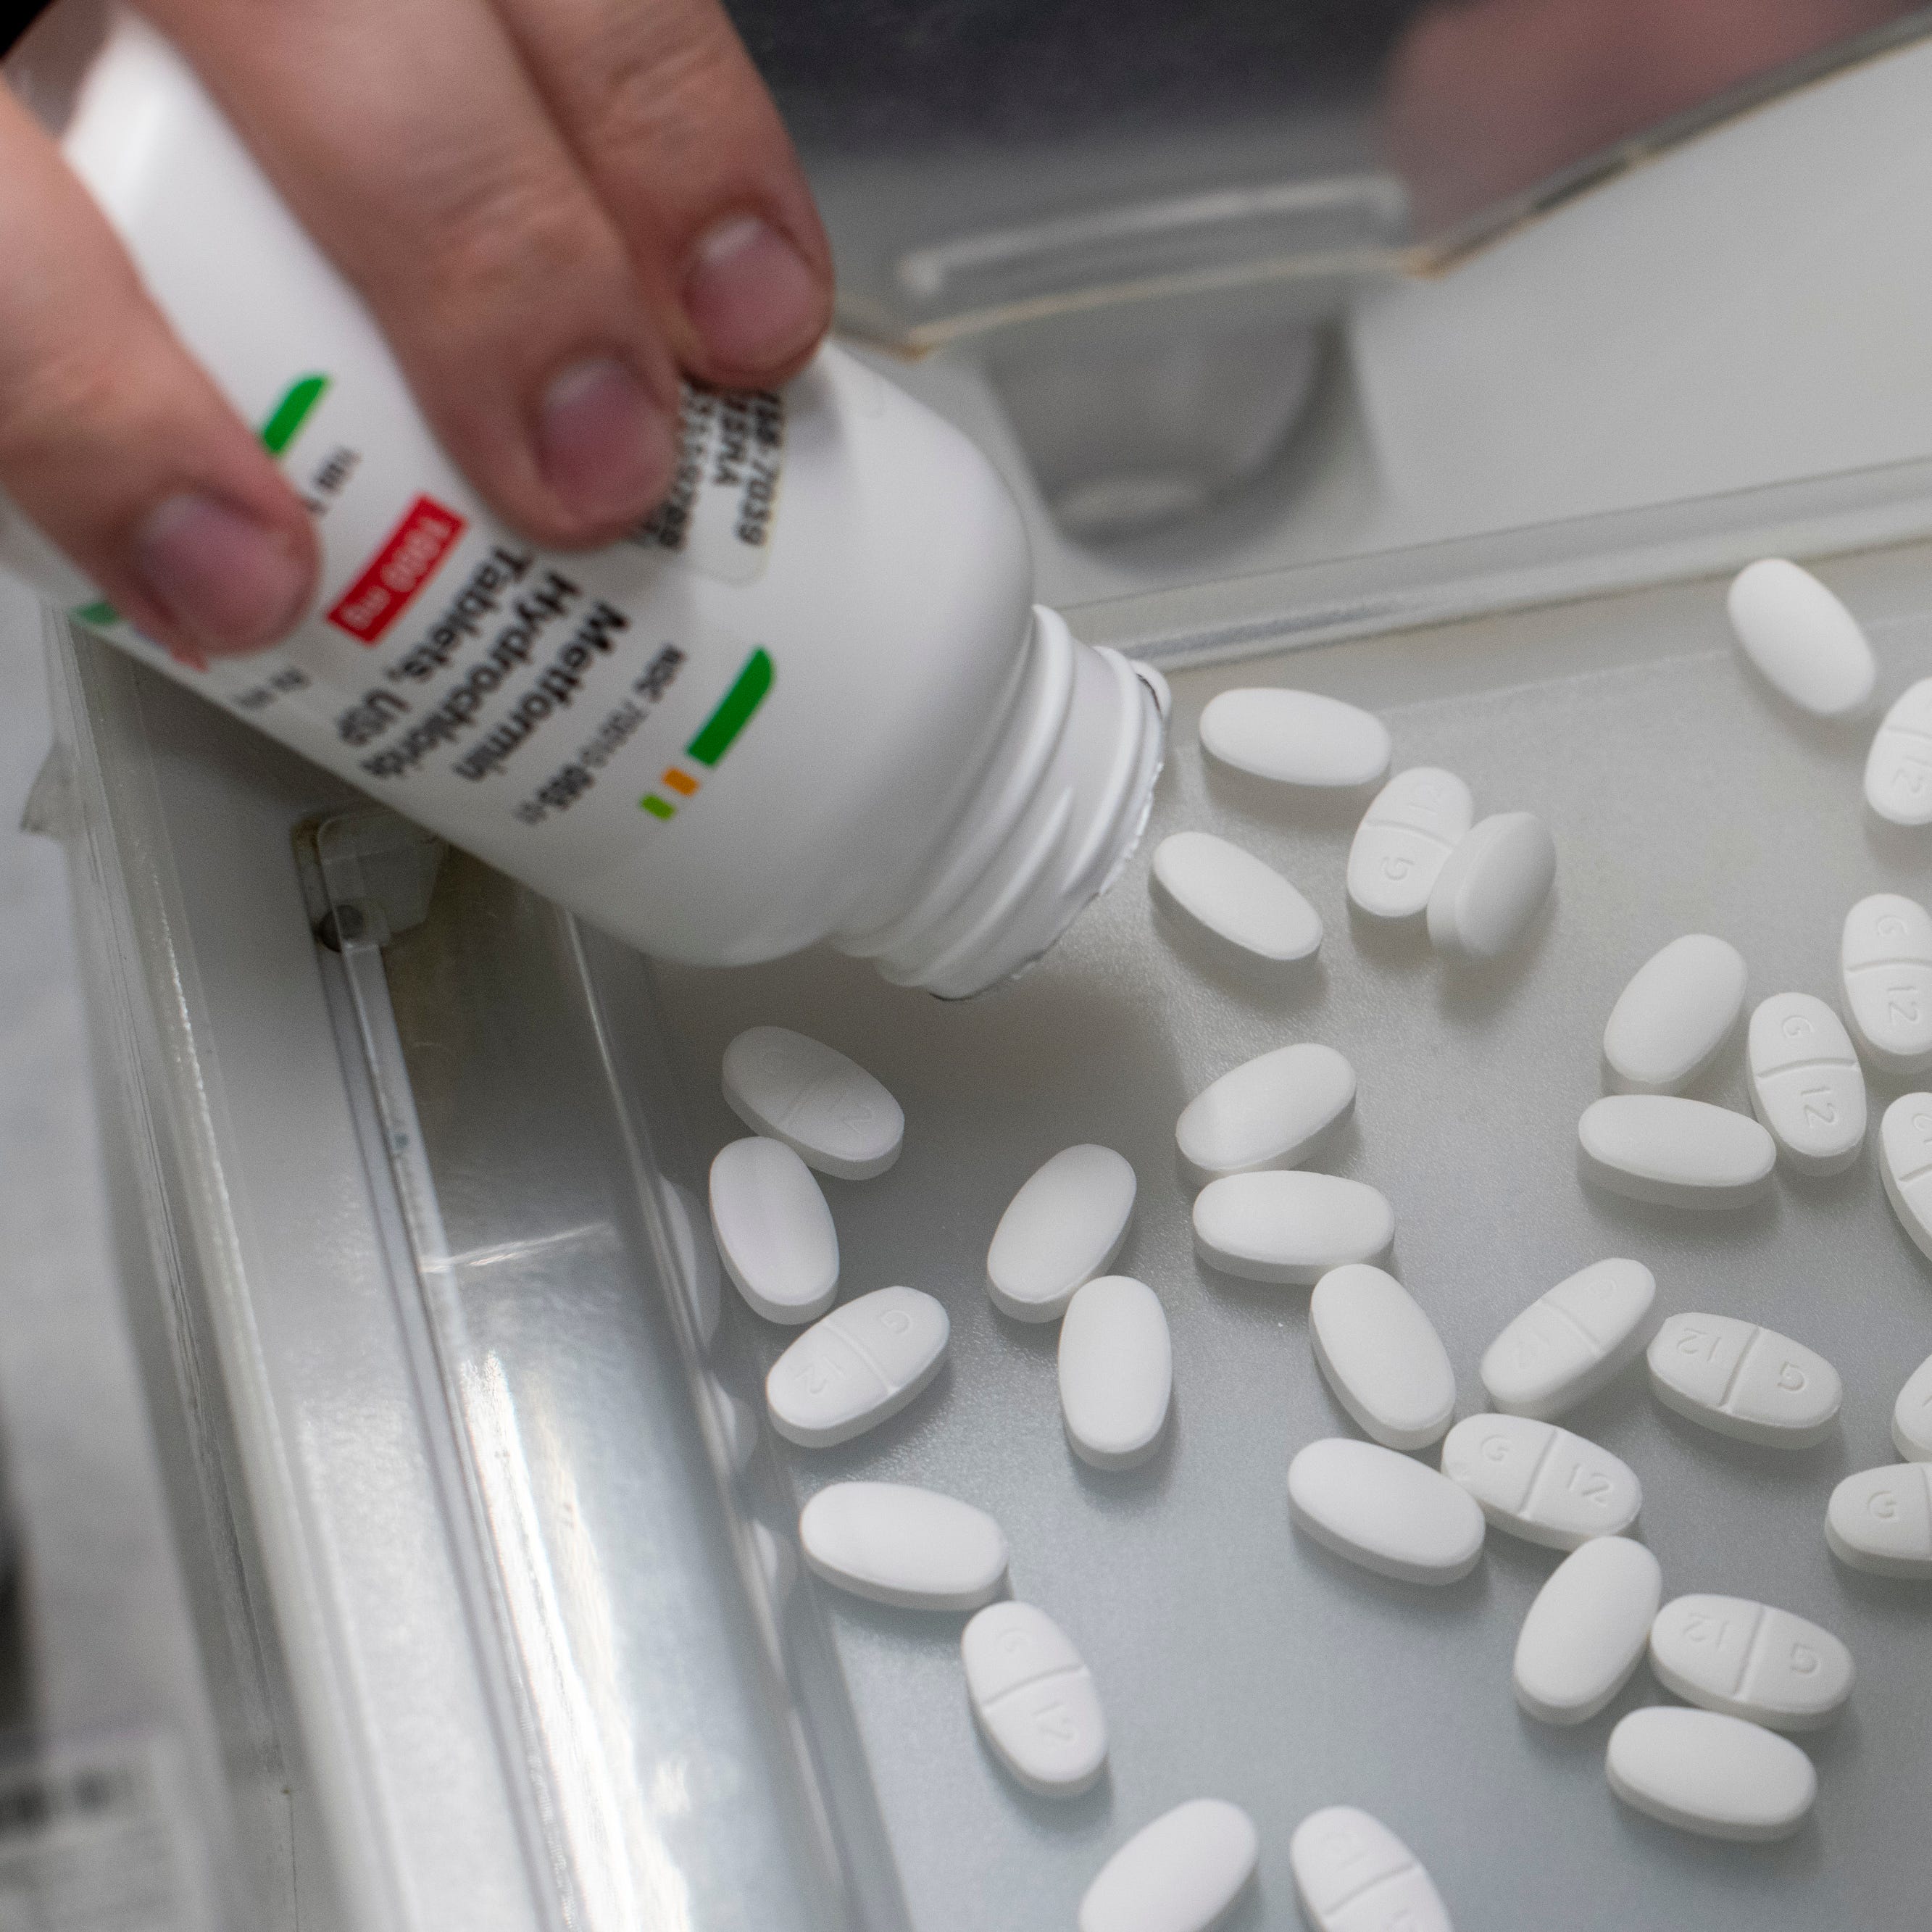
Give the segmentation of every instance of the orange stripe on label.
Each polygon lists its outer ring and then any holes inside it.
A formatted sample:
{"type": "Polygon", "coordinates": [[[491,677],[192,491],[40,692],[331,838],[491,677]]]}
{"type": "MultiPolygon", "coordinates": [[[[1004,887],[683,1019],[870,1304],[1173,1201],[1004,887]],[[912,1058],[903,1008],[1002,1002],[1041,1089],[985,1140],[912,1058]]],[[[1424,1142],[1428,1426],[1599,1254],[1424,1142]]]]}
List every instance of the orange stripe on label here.
{"type": "Polygon", "coordinates": [[[694,795],[699,788],[698,782],[680,770],[671,767],[662,773],[662,782],[667,788],[685,796],[694,795]]]}

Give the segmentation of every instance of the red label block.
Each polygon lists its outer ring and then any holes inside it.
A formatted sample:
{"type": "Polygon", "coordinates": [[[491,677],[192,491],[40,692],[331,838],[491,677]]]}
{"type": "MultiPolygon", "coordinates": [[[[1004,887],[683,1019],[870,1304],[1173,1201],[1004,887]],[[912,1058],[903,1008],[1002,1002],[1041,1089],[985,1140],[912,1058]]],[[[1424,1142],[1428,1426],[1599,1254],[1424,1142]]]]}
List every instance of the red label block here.
{"type": "Polygon", "coordinates": [[[364,571],[327,614],[328,621],[368,646],[378,643],[441,563],[467,526],[464,518],[425,496],[418,496],[364,571]]]}

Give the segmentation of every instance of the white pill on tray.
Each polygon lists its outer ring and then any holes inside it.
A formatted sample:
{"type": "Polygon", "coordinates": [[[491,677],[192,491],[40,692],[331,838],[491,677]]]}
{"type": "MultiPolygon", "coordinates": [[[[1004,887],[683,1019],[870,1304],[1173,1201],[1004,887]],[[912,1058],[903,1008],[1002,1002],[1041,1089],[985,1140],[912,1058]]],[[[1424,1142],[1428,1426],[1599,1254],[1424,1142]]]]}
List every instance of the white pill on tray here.
{"type": "Polygon", "coordinates": [[[1183,1111],[1177,1124],[1175,1142],[1187,1171],[1204,1180],[1227,1174],[1300,1166],[1325,1136],[1351,1115],[1356,1096],[1356,1076],[1349,1062],[1332,1047],[1305,1042],[1274,1048],[1233,1068],[1207,1086],[1183,1111]]]}
{"type": "Polygon", "coordinates": [[[1918,902],[1897,893],[1877,893],[1858,901],[1846,914],[1840,940],[1840,980],[1846,1017],[1861,1052],[1880,1071],[1906,1076],[1932,1067],[1932,917],[1918,902]]]}
{"type": "Polygon", "coordinates": [[[1646,1203],[1698,1209],[1730,1209],[1760,1198],[1769,1187],[1777,1157],[1776,1144],[1760,1122],[1742,1113],[1682,1096],[1658,1094],[1617,1094],[1600,1099],[1586,1109],[1577,1126],[1582,1169],[1587,1178],[1608,1190],[1646,1203]]]}
{"type": "Polygon", "coordinates": [[[1002,1216],[988,1251],[986,1276],[989,1296],[1001,1312],[1023,1322],[1046,1322],[1060,1318],[1077,1288],[1106,1271],[1125,1242],[1138,1190],[1133,1168],[1124,1156],[1103,1145],[1081,1144],[1063,1150],[1040,1166],[1017,1192],[1002,1216]]]}
{"type": "Polygon", "coordinates": [[[1932,1356],[1928,1356],[1906,1381],[1894,1402],[1891,1426],[1892,1438],[1900,1456],[1907,1460],[1932,1462],[1932,1356]]]}
{"type": "Polygon", "coordinates": [[[1850,1652],[1836,1636],[1804,1618],[1753,1600],[1725,1595],[1700,1594],[1678,1597],[1660,1608],[1651,1628],[1648,1641],[1652,1672],[1664,1687],[1692,1703],[1783,1731],[1818,1729],[1835,1718],[1849,1697],[1856,1673],[1850,1652]]]}
{"type": "Polygon", "coordinates": [[[1144,1826],[1115,1851],[1088,1886],[1078,1910],[1077,1932],[1210,1932],[1241,1897],[1253,1876],[1258,1860],[1259,1840],[1253,1822],[1240,1807],[1219,1799],[1195,1798],[1177,1806],[1144,1826]]]}
{"type": "Polygon", "coordinates": [[[1912,684],[1888,708],[1870,748],[1864,771],[1864,794],[1874,813],[1893,824],[1912,828],[1932,824],[1932,677],[1912,684]]]}
{"type": "Polygon", "coordinates": [[[1426,1465],[1378,1444],[1331,1437],[1306,1444],[1292,1460],[1286,1478],[1291,1519],[1298,1529],[1336,1554],[1387,1577],[1430,1586],[1447,1586],[1467,1575],[1480,1557],[1485,1534],[1484,1514],[1466,1491],[1426,1465]]]}
{"type": "Polygon", "coordinates": [[[1352,1262],[1373,1260],[1388,1251],[1394,1237],[1394,1213],[1384,1197],[1366,1184],[1306,1170],[1268,1171],[1228,1175],[1210,1183],[1196,1198],[1192,1220],[1197,1249],[1208,1264],[1230,1275],[1272,1283],[1311,1285],[1330,1269],[1352,1262]]]}
{"type": "Polygon", "coordinates": [[[1747,1054],[1753,1112],[1774,1137],[1791,1167],[1801,1173],[1824,1176],[1840,1172],[1855,1160],[1863,1144],[1868,1118],[1864,1077],[1852,1040],[1838,1015],[1820,998],[1803,992],[1772,995],[1755,1008],[1750,1022],[1747,1054]]]}
{"type": "Polygon", "coordinates": [[[1310,1300],[1310,1331],[1318,1364],[1345,1409],[1368,1436],[1387,1448],[1411,1452],[1438,1441],[1453,1418],[1456,1396],[1454,1375],[1446,1350],[1427,1316],[1403,1286],[1384,1270],[1366,1264],[1351,1264],[1330,1270],[1316,1282],[1310,1300]]]}
{"type": "Polygon", "coordinates": [[[1678,1093],[1708,1068],[1728,1040],[1742,1012],[1747,975],[1744,958],[1729,942],[1707,934],[1689,934],[1671,941],[1640,967],[1619,995],[1605,1027],[1602,1052],[1616,1090],[1628,1093],[1678,1093]]]}
{"type": "Polygon", "coordinates": [[[1903,1230],[1923,1254],[1932,1259],[1932,1093],[1916,1092],[1900,1096],[1888,1106],[1881,1120],[1880,1167],[1885,1192],[1903,1230]]]}
{"type": "Polygon", "coordinates": [[[1468,785],[1454,774],[1437,768],[1414,766],[1392,778],[1369,806],[1352,841],[1346,868],[1347,894],[1358,910],[1375,918],[1392,920],[1413,918],[1425,912],[1433,887],[1451,853],[1468,834],[1474,822],[1474,802],[1468,785]]]}
{"type": "Polygon", "coordinates": [[[941,1364],[950,1330],[944,1307],[931,1294],[897,1285],[872,1292],[835,1309],[799,1336],[772,1366],[765,1383],[768,1412],[775,1429],[790,1441],[806,1448],[828,1447],[850,1440],[903,1410],[930,1384],[941,1364]]]}
{"type": "Polygon", "coordinates": [[[1331,697],[1293,689],[1245,688],[1222,692],[1209,701],[1200,716],[1199,736],[1203,748],[1217,761],[1250,775],[1286,784],[1318,788],[1353,788],[1378,782],[1387,772],[1392,746],[1388,729],[1374,715],[1331,697]]]}
{"type": "Polygon", "coordinates": [[[1472,1495],[1490,1524],[1532,1542],[1568,1551],[1595,1535],[1621,1535],[1634,1523],[1641,1508],[1642,1488],[1634,1473],[1613,1453],[1557,1426],[1526,1417],[1484,1414],[1465,1418],[1449,1431],[1441,1454],[1443,1473],[1472,1495]]]}
{"type": "Polygon", "coordinates": [[[1666,1407],[1718,1432],[1766,1447],[1800,1448],[1822,1442],[1834,1428],[1842,1402],[1842,1382],[1833,1366],[1816,1352],[1775,1331],[1736,1316],[1686,1312],[1672,1316],[1661,1325],[1647,1353],[1653,1390],[1666,1407]]]}
{"type": "Polygon", "coordinates": [[[1800,1826],[1816,1798],[1817,1776],[1808,1756],[1788,1739],[1743,1719],[1706,1710],[1657,1705],[1628,1713],[1613,1729],[1606,1749],[1606,1769],[1612,1791],[1624,1802],[1666,1824],[1701,1835],[1747,1842],[1771,1841],[1788,1836],[1800,1826]]]}
{"type": "Polygon", "coordinates": [[[1158,1297],[1143,1282],[1130,1277],[1108,1275],[1086,1282],[1076,1292],[1066,1308],[1058,1342],[1058,1378],[1064,1427],[1075,1452],[1092,1467],[1110,1470],[1129,1469],[1148,1459],[1159,1448],[1168,1417],[1172,1381],[1171,1343],[1166,1319],[1158,1297]]]}
{"type": "Polygon", "coordinates": [[[1546,825],[1532,813],[1519,812],[1492,815],[1480,821],[1454,848],[1436,880],[1426,907],[1427,932],[1432,946],[1449,958],[1475,962],[1495,961],[1513,949],[1527,933],[1554,884],[1556,860],[1554,844],[1546,825]]]}
{"type": "Polygon", "coordinates": [[[1159,893],[1170,905],[1219,940],[1270,963],[1287,964],[1307,958],[1319,950],[1324,931],[1319,914],[1298,888],[1264,861],[1228,840],[1203,832],[1184,832],[1165,838],[1154,850],[1151,876],[1159,893]]]}
{"type": "Polygon", "coordinates": [[[956,1611],[976,1609],[995,1596],[1006,1575],[1009,1552],[1000,1526],[982,1511],[949,1495],[910,1485],[874,1481],[831,1484],[812,1496],[800,1516],[800,1540],[808,1567],[822,1580],[860,1597],[902,1607],[956,1611]]]}
{"type": "Polygon", "coordinates": [[[1042,1796],[1072,1796],[1090,1788],[1106,1767],[1108,1732],[1095,1682],[1076,1648],[1048,1616],[1031,1604],[1010,1600],[990,1604],[973,1616],[962,1634],[962,1656],[971,1707],[981,1731],[1006,1768],[1023,1786],[1042,1796]]]}
{"type": "Polygon", "coordinates": [[[792,1148],[770,1138],[750,1137],[728,1144],[714,1159],[710,1174],[710,1203],[713,1232],[727,1274],[751,1308],[767,1319],[793,1326],[813,1322],[830,1306],[836,1292],[839,1268],[838,1247],[830,1210],[813,1175],[792,1148]]]}
{"type": "Polygon", "coordinates": [[[1832,1554],[1849,1566],[1876,1574],[1916,1580],[1932,1579],[1932,1462],[1912,1460],[1851,1474],[1836,1484],[1828,1503],[1826,1522],[1826,1542],[1832,1554]]]}
{"type": "Polygon", "coordinates": [[[723,1055],[722,1083],[727,1102],[754,1132],[786,1143],[813,1168],[838,1178],[871,1178],[889,1168],[899,1157],[904,1118],[896,1100],[880,1082],[844,1054],[826,1044],[788,1028],[764,1024],[746,1030],[734,1038],[723,1055]]]}
{"type": "Polygon", "coordinates": [[[1290,1840],[1289,1859],[1303,1913],[1317,1932],[1454,1932],[1448,1911],[1428,1873],[1403,1842],[1374,1816],[1352,1807],[1332,1805],[1310,1814],[1298,1826],[1290,1840]]]}
{"type": "Polygon", "coordinates": [[[1482,1357],[1480,1375],[1495,1408],[1505,1412],[1550,1420],[1604,1387],[1643,1351],[1655,1295],[1655,1279],[1648,1268],[1633,1259],[1611,1258],[1590,1264],[1547,1291],[1504,1328],[1482,1357]]]}
{"type": "Polygon", "coordinates": [[[1518,1701],[1530,1714],[1547,1724],[1570,1726],[1587,1720],[1607,1706],[1630,1678],[1644,1654],[1661,1598],[1661,1571],[1655,1556],[1642,1544],[1622,1537],[1604,1536],[1588,1540],[1565,1557],[1542,1586],[1521,1628],[1514,1659],[1512,1681],[1518,1701]]]}
{"type": "Polygon", "coordinates": [[[1862,628],[1842,602],[1813,574],[1784,559],[1765,559],[1748,565],[1731,583],[1726,604],[1734,635],[1748,660],[1788,701],[1816,716],[1837,718],[1855,715],[1868,704],[1876,682],[1876,662],[1862,628]]]}

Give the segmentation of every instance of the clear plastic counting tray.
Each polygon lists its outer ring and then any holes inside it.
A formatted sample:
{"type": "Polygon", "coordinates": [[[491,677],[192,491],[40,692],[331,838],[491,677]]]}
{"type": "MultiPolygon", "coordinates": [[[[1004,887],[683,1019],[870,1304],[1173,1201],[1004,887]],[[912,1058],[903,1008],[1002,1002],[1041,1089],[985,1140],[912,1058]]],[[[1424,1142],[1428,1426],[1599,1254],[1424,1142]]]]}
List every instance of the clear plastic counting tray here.
{"type": "MultiPolygon", "coordinates": [[[[1211,665],[1174,656],[1172,751],[1145,845],[1125,877],[1037,970],[998,995],[953,1006],[884,986],[865,964],[825,954],[730,973],[644,968],[460,858],[446,860],[425,921],[382,947],[344,946],[424,1280],[442,1380],[465,1441],[524,1738],[560,1869],[642,1869],[620,1793],[662,1811],[636,1726],[682,1711],[691,1780],[706,1780],[704,1670],[734,1669],[740,1711],[712,1731],[728,1760],[761,1710],[782,1715],[760,1776],[790,1792],[833,1918],[916,1932],[1058,1932],[1111,1848],[1169,1805],[1202,1794],[1238,1800],[1261,1827],[1261,1880],[1237,1927],[1295,1924],[1287,1844],[1302,1815],[1338,1802],[1375,1811],[1426,1861],[1461,1926],[1493,1932],[1921,1927],[1932,1898],[1932,1587],[1855,1575],[1826,1552],[1825,1502],[1841,1474],[1891,1458],[1890,1404],[1932,1342],[1932,1274],[1895,1226],[1868,1147],[1841,1178],[1792,1179],[1742,1213],[1648,1209],[1588,1190],[1576,1174],[1575,1122],[1600,1088],[1602,1024],[1630,972],[1680,932],[1718,933],[1745,953],[1751,998],[1801,988],[1834,999],[1839,925],[1856,897],[1932,887],[1932,837],[1880,826],[1862,803],[1862,727],[1796,717],[1751,680],[1730,645],[1719,578],[1211,665]],[[1289,1528],[1283,1472],[1298,1445],[1352,1430],[1312,1360],[1306,1294],[1217,1276],[1195,1258],[1172,1131],[1184,1101],[1228,1066],[1294,1040],[1331,1042],[1359,1071],[1355,1121],[1314,1163],[1375,1183],[1396,1208],[1395,1267],[1445,1337],[1468,1413],[1486,1343],[1542,1289],[1601,1256],[1634,1255],[1656,1272],[1661,1309],[1744,1314],[1821,1349],[1845,1378],[1843,1426],[1821,1448],[1782,1454],[1723,1438],[1663,1409],[1638,1366],[1565,1420],[1633,1466],[1666,1589],[1759,1597],[1841,1634],[1859,1673],[1843,1720],[1804,1742],[1821,1774],[1816,1816],[1787,1844],[1749,1848],[1694,1839],[1632,1814],[1609,1793],[1603,1750],[1616,1717],[1664,1694],[1642,1669],[1606,1714],[1570,1730],[1528,1720],[1510,1688],[1518,1625],[1557,1556],[1493,1532],[1477,1572],[1446,1590],[1391,1584],[1328,1556],[1289,1528]],[[797,1450],[763,1424],[761,1378],[788,1339],[720,1288],[700,1209],[709,1157],[742,1130],[722,1099],[719,1056],[741,1028],[794,1026],[850,1052],[896,1093],[908,1116],[903,1158],[880,1179],[828,1182],[848,1293],[905,1282],[940,1296],[952,1322],[946,1367],[905,1414],[843,1448],[797,1450]],[[1554,904],[1520,952],[1490,971],[1449,970],[1418,934],[1372,931],[1347,911],[1343,860],[1364,800],[1300,795],[1204,767],[1194,728],[1208,697],[1248,682],[1294,683],[1373,707],[1393,730],[1397,764],[1442,764],[1472,783],[1481,812],[1527,807],[1547,819],[1560,854],[1554,904]],[[1070,1803],[1024,1795],[974,1734],[958,1660],[961,1618],[871,1606],[813,1582],[791,1548],[797,1508],[822,1484],[859,1477],[932,1485],[992,1511],[1011,1541],[1012,1589],[1060,1622],[1096,1673],[1113,1732],[1108,1776],[1070,1803]],[[1149,1466],[1102,1474],[1072,1456],[1056,1406],[1056,1330],[1001,1318],[982,1286],[987,1240],[1010,1195],[1048,1154],[1082,1139],[1119,1148],[1140,1177],[1137,1216],[1118,1267],[1155,1287],[1172,1323],[1176,1391],[1169,1439],[1149,1466]],[[1146,880],[1153,844],[1181,827],[1225,833],[1294,880],[1327,923],[1316,960],[1264,971],[1211,956],[1153,906],[1146,880]],[[763,1634],[728,1660],[678,1646],[650,1490],[667,1421],[664,1348],[682,1354],[729,1534],[706,1579],[722,1619],[763,1634]],[[577,1199],[616,1146],[636,1186],[637,1226],[577,1199]]],[[[1888,698],[1932,668],[1932,553],[1910,548],[1841,560],[1825,572],[1869,626],[1888,698]]],[[[383,896],[364,862],[386,835],[352,812],[320,840],[338,908],[383,896]]],[[[1697,1093],[1746,1106],[1739,1042],[1697,1093]]],[[[752,1826],[714,1877],[756,1888],[752,1826]]],[[[814,1922],[796,1899],[750,1923],[814,1922]]],[[[1900,1082],[1871,1081],[1875,1121],[1900,1082]]]]}

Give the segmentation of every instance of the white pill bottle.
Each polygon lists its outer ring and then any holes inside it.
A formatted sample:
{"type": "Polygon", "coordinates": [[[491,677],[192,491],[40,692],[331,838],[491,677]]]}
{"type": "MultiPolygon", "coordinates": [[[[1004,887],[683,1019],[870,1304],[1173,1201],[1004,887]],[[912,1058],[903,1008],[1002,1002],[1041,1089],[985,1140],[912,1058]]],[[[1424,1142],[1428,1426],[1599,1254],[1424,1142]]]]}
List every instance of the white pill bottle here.
{"type": "Polygon", "coordinates": [[[110,639],[402,813],[646,951],[694,964],[751,963],[827,940],[900,982],[958,998],[997,985],[1045,950],[1118,872],[1141,832],[1161,757],[1166,697],[1158,676],[1074,640],[1057,614],[1030,604],[1031,559],[1019,514],[997,475],[970,441],[861,364],[831,347],[781,394],[688,396],[680,472],[667,506],[629,541],[592,555],[544,553],[498,524],[435,442],[370,315],[290,215],[185,63],[152,28],[117,13],[77,55],[71,10],[58,10],[24,44],[13,75],[129,250],[158,304],[310,506],[325,563],[308,617],[280,646],[200,671],[178,664],[116,617],[2,499],[0,557],[110,639]]]}

